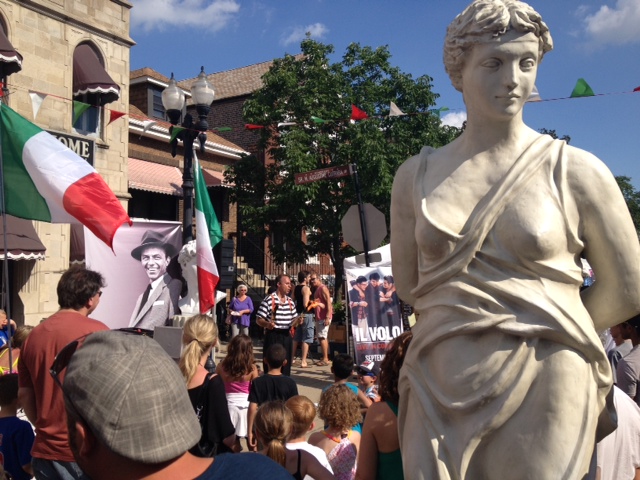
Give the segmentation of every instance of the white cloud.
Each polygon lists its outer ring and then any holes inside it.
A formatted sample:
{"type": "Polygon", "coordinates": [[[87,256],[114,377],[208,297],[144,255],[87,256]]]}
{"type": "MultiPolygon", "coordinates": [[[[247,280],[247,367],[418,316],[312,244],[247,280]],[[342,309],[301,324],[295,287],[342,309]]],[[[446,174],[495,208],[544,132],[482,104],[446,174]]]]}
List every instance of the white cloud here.
{"type": "Polygon", "coordinates": [[[623,44],[636,42],[640,41],[640,10],[640,0],[617,0],[615,6],[611,8],[605,5],[601,6],[599,10],[593,15],[587,15],[584,19],[585,27],[587,32],[592,39],[600,43],[617,44],[623,44]]]}
{"type": "Polygon", "coordinates": [[[282,37],[281,44],[285,46],[300,43],[305,37],[307,32],[311,34],[311,38],[320,39],[329,31],[327,27],[319,22],[305,27],[300,26],[294,27],[287,31],[282,37]]]}
{"type": "Polygon", "coordinates": [[[131,15],[131,26],[133,31],[138,28],[146,32],[154,30],[163,30],[168,27],[187,28],[195,27],[212,31],[218,31],[224,28],[233,20],[240,9],[240,4],[235,0],[132,0],[133,7],[131,15]]]}
{"type": "Polygon", "coordinates": [[[460,128],[462,127],[463,123],[467,119],[467,115],[466,111],[460,111],[458,112],[452,112],[448,113],[441,119],[441,123],[444,125],[452,126],[460,128]]]}

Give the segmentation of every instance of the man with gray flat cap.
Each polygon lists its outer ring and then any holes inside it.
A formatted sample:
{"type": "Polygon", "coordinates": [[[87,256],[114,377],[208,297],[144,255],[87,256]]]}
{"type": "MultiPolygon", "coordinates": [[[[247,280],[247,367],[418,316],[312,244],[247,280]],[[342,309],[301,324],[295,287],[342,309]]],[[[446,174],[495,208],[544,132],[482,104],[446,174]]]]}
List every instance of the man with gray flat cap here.
{"type": "Polygon", "coordinates": [[[129,327],[133,327],[152,330],[157,326],[169,325],[174,314],[179,314],[178,301],[182,287],[181,281],[172,277],[166,272],[172,257],[176,255],[176,248],[158,233],[152,230],[144,232],[140,245],[131,251],[131,256],[140,262],[149,280],[149,284],[144,292],[139,296],[131,316],[129,327]]]}
{"type": "MultiPolygon", "coordinates": [[[[149,337],[114,331],[105,331],[89,335],[72,354],[69,350],[60,354],[50,369],[55,381],[64,372],[63,391],[67,413],[69,444],[77,463],[91,480],[120,480],[147,479],[196,480],[253,478],[290,479],[289,472],[265,456],[252,453],[223,454],[212,458],[196,457],[187,451],[201,440],[201,428],[190,401],[184,379],[176,364],[155,340],[149,337]]],[[[76,346],[72,343],[67,348],[71,350],[76,346]]]]}

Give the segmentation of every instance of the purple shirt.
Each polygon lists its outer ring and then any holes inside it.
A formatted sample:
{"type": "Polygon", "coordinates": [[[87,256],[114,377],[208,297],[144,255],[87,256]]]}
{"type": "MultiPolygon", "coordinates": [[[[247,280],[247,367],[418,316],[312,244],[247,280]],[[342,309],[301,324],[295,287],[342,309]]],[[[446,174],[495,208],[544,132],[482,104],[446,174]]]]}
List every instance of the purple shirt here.
{"type": "Polygon", "coordinates": [[[250,313],[253,313],[254,307],[251,298],[247,295],[244,301],[239,301],[237,297],[233,298],[229,306],[229,310],[238,311],[249,310],[248,315],[247,313],[243,314],[239,317],[232,316],[232,322],[240,325],[244,327],[249,327],[250,323],[250,313]]]}

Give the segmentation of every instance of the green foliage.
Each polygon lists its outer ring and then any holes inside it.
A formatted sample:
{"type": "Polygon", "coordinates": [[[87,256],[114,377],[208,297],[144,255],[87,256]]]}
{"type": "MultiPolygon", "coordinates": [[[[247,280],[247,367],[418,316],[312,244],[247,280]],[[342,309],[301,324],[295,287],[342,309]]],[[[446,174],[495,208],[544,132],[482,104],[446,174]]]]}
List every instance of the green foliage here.
{"type": "Polygon", "coordinates": [[[237,201],[247,228],[255,233],[274,231],[285,240],[282,244],[274,244],[271,253],[277,261],[305,261],[308,256],[323,253],[330,256],[336,269],[336,282],[341,283],[343,258],[352,251],[343,245],[340,222],[349,207],[357,201],[352,178],[348,177],[299,185],[294,184],[294,174],[332,166],[357,164],[363,201],[371,203],[384,213],[389,223],[390,193],[393,177],[399,165],[426,145],[438,147],[450,142],[460,133],[460,129],[441,125],[439,115],[432,111],[438,95],[432,92],[431,78],[425,75],[415,79],[390,64],[391,56],[387,47],[371,48],[351,43],[340,62],[331,64],[329,58],[334,48],[307,38],[301,42],[302,55],[290,56],[275,60],[272,67],[263,77],[263,85],[244,105],[245,122],[266,126],[260,132],[260,145],[275,162],[263,165],[253,157],[244,158],[229,169],[225,177],[234,185],[232,200],[237,201]],[[370,118],[354,123],[349,121],[353,104],[365,111],[370,118]],[[391,101],[410,116],[388,117],[391,101]],[[293,126],[277,128],[279,122],[295,122],[293,126]],[[306,231],[306,242],[302,241],[301,231],[306,231]],[[324,123],[313,121],[312,117],[323,119],[324,123]]]}
{"type": "Polygon", "coordinates": [[[635,189],[631,183],[631,178],[626,176],[616,176],[615,178],[626,202],[628,207],[635,227],[639,237],[640,237],[640,192],[635,189]]]}

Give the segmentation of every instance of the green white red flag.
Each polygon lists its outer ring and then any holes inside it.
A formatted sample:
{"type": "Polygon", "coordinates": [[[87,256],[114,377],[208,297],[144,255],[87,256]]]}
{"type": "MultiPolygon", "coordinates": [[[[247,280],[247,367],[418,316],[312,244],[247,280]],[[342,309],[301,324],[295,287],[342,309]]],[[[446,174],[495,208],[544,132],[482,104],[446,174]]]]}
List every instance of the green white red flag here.
{"type": "Polygon", "coordinates": [[[212,250],[222,239],[222,230],[214,211],[206,188],[206,184],[197,157],[194,152],[194,175],[195,205],[196,239],[197,271],[200,313],[208,313],[215,305],[215,291],[220,278],[212,250]]]}
{"type": "Polygon", "coordinates": [[[22,218],[52,223],[81,223],[112,249],[113,238],[118,228],[125,223],[133,223],[111,189],[92,166],[50,134],[33,124],[5,105],[0,105],[0,135],[2,150],[6,213],[22,218]]]}

